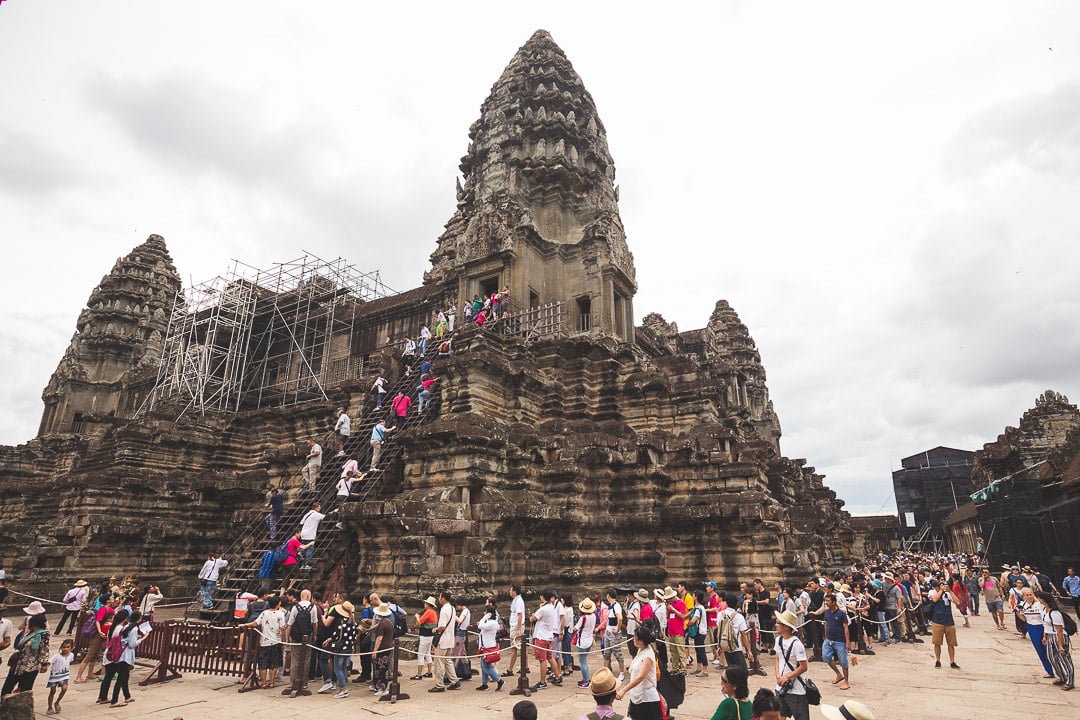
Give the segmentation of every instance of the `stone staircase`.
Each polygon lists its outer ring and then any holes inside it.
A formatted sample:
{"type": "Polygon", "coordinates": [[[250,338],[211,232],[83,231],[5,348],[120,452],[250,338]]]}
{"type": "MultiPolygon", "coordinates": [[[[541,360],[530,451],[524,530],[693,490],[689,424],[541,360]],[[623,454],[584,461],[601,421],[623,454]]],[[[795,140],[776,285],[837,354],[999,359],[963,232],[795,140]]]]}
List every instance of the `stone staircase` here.
{"type": "MultiPolygon", "coordinates": [[[[270,540],[265,522],[266,510],[249,512],[250,518],[247,526],[222,556],[231,563],[222,570],[210,609],[202,606],[198,593],[189,605],[185,617],[211,619],[226,613],[237,594],[247,591],[257,593],[261,585],[275,587],[300,583],[310,588],[316,580],[329,576],[346,555],[348,544],[336,526],[336,518],[332,516],[322,521],[310,561],[311,570],[301,570],[299,564],[278,571],[269,582],[259,577],[264,554],[282,544],[299,528],[303,517],[316,503],[320,503],[324,513],[334,509],[337,501],[337,486],[343,465],[350,459],[356,459],[364,476],[362,480],[355,480],[347,503],[362,503],[376,496],[383,484],[389,468],[394,467],[402,455],[402,446],[398,439],[403,432],[418,426],[437,414],[440,393],[433,392],[431,403],[422,415],[418,411],[419,371],[400,376],[390,387],[380,409],[373,408],[352,423],[352,433],[344,445],[345,456],[336,457],[336,441],[332,435],[323,443],[323,460],[314,491],[305,489],[286,503],[275,540],[270,540]],[[372,430],[380,419],[397,428],[384,442],[378,469],[370,471],[370,439],[372,430]],[[403,421],[394,415],[390,402],[398,391],[410,396],[414,401],[403,421]]],[[[438,342],[432,337],[425,355],[414,362],[416,368],[423,360],[433,361],[438,355],[438,342]]]]}

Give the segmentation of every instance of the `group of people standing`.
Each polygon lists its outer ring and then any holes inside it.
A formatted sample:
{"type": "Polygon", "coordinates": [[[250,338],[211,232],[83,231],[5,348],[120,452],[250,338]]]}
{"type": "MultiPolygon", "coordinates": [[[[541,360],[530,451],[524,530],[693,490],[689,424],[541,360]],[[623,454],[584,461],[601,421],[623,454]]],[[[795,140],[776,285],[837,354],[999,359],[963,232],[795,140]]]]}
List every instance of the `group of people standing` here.
{"type": "Polygon", "coordinates": [[[7,659],[8,671],[0,696],[32,690],[38,675],[48,673],[47,686],[49,690],[47,715],[59,714],[69,684],[75,644],[73,639],[64,638],[54,654],[50,651],[54,636],[78,634],[88,638],[86,652],[74,682],[84,683],[95,677],[101,681],[97,703],[118,707],[133,701],[129,687],[130,672],[134,666],[136,648],[150,627],[143,622],[152,616],[153,609],[163,598],[159,588],[153,584],[140,591],[132,577],[119,586],[112,577],[92,593],[86,581],[78,580],[59,603],[64,609],[54,631],[50,632],[45,608],[40,600],[34,600],[22,609],[23,616],[16,630],[11,620],[4,617],[6,607],[0,603],[0,653],[11,646],[15,652],[7,659]],[[76,620],[84,617],[83,626],[76,628],[76,620]]]}

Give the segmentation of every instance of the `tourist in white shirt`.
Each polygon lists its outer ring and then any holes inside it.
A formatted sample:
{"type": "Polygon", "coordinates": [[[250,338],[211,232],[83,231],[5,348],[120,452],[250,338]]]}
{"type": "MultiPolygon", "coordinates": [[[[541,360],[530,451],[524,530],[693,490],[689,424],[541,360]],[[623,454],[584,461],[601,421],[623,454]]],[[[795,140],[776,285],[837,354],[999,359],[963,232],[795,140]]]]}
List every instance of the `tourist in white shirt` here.
{"type": "Polygon", "coordinates": [[[509,668],[502,673],[503,678],[514,675],[520,642],[524,632],[525,606],[521,593],[520,585],[514,584],[508,589],[511,599],[508,623],[508,629],[510,644],[509,668]]]}
{"type": "Polygon", "coordinates": [[[578,660],[578,664],[581,668],[582,680],[578,682],[578,687],[585,688],[589,687],[591,678],[588,662],[588,655],[594,643],[594,635],[597,619],[595,613],[596,608],[595,603],[587,596],[579,605],[580,616],[574,628],[577,634],[577,642],[576,649],[578,660]]]}
{"type": "Polygon", "coordinates": [[[561,622],[561,618],[554,604],[554,592],[550,590],[543,590],[540,595],[543,603],[531,617],[534,624],[533,636],[534,656],[540,663],[541,680],[534,685],[534,690],[546,689],[547,685],[543,678],[544,666],[549,664],[551,673],[554,677],[552,683],[558,686],[562,685],[561,672],[552,652],[552,643],[561,622]]]}
{"type": "Polygon", "coordinates": [[[443,591],[440,595],[439,600],[440,606],[438,626],[435,631],[436,645],[434,661],[436,685],[428,692],[443,692],[448,689],[453,690],[460,689],[461,685],[455,671],[452,658],[455,642],[455,615],[452,594],[448,591],[443,591]]]}
{"type": "Polygon", "coordinates": [[[499,628],[498,614],[494,605],[487,605],[483,617],[478,621],[477,626],[479,633],[479,651],[481,655],[481,678],[482,684],[475,689],[479,691],[487,690],[489,680],[496,683],[496,691],[501,690],[504,683],[499,674],[494,664],[486,662],[484,651],[498,647],[496,636],[499,628]]]}
{"type": "Polygon", "coordinates": [[[88,593],[87,582],[83,580],[78,580],[71,589],[69,589],[62,600],[65,609],[53,635],[60,635],[65,621],[70,619],[66,634],[71,634],[79,613],[85,603],[88,593]]]}
{"type": "Polygon", "coordinates": [[[651,633],[647,628],[639,627],[633,641],[638,650],[630,666],[628,682],[620,685],[616,693],[616,699],[629,698],[628,715],[636,720],[662,720],[660,697],[656,685],[657,674],[655,653],[652,646],[653,639],[651,633]]]}

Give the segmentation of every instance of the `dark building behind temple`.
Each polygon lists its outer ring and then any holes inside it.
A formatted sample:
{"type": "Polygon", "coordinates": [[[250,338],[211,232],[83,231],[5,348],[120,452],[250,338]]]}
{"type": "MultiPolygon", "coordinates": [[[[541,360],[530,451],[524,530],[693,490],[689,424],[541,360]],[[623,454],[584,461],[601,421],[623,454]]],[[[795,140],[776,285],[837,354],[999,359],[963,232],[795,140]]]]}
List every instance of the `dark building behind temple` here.
{"type": "Polygon", "coordinates": [[[1059,581],[1066,567],[1080,561],[1080,411],[1063,394],[1048,390],[1036,400],[1036,406],[1023,414],[1018,427],[1009,427],[993,442],[985,444],[974,456],[972,479],[979,491],[974,497],[978,520],[987,544],[987,556],[992,564],[1019,562],[1039,567],[1059,581]]]}
{"type": "Polygon", "coordinates": [[[973,490],[971,475],[973,452],[940,446],[903,459],[901,468],[892,473],[894,492],[900,523],[900,541],[929,549],[939,545],[943,536],[944,517],[968,500],[973,490]]]}

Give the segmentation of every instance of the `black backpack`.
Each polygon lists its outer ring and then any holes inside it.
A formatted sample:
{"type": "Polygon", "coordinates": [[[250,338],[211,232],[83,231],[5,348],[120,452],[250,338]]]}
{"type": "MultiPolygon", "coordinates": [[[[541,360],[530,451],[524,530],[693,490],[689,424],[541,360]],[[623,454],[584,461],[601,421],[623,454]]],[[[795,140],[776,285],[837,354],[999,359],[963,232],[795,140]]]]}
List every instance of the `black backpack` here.
{"type": "Polygon", "coordinates": [[[395,638],[404,636],[408,630],[406,613],[399,606],[393,611],[394,629],[394,636],[395,638]]]}
{"type": "Polygon", "coordinates": [[[312,620],[312,615],[315,611],[313,605],[305,609],[301,606],[297,606],[297,613],[290,630],[290,637],[292,641],[297,642],[306,636],[314,636],[314,624],[312,620]]]}
{"type": "Polygon", "coordinates": [[[1061,611],[1065,633],[1070,636],[1076,635],[1077,631],[1077,625],[1075,620],[1065,612],[1061,611]]]}

